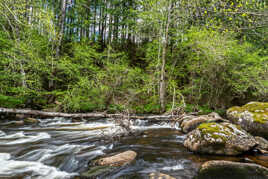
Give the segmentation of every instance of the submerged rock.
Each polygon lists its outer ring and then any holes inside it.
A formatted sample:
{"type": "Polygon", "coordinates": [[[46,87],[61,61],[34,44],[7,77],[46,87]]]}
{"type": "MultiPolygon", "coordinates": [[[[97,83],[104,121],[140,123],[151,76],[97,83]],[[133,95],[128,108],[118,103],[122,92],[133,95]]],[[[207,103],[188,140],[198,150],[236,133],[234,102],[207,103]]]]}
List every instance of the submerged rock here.
{"type": "Polygon", "coordinates": [[[38,120],[34,118],[26,118],[25,120],[24,118],[24,123],[27,124],[34,124],[39,123],[39,120],[38,120]]]}
{"type": "Polygon", "coordinates": [[[247,158],[248,158],[254,163],[264,166],[264,167],[268,168],[268,161],[267,163],[268,159],[268,155],[248,155],[247,158]]]}
{"type": "Polygon", "coordinates": [[[155,173],[150,173],[149,177],[150,175],[150,179],[176,179],[176,178],[169,176],[169,175],[157,172],[153,172],[155,173]]]}
{"type": "Polygon", "coordinates": [[[31,116],[24,114],[16,114],[15,117],[17,119],[23,119],[31,116]]]}
{"type": "Polygon", "coordinates": [[[95,167],[90,167],[90,169],[89,170],[82,173],[81,174],[79,178],[80,179],[96,178],[104,175],[104,176],[117,169],[115,168],[117,167],[105,166],[93,166],[95,167]]]}
{"type": "Polygon", "coordinates": [[[210,154],[225,155],[238,155],[245,152],[252,150],[257,144],[253,136],[252,136],[238,126],[233,124],[227,123],[220,123],[222,124],[214,123],[203,123],[194,130],[188,134],[184,142],[184,146],[193,152],[210,154]]]}
{"type": "Polygon", "coordinates": [[[23,126],[24,125],[24,121],[10,121],[12,122],[8,122],[0,124],[0,126],[23,126]]]}
{"type": "Polygon", "coordinates": [[[94,164],[100,166],[122,166],[130,163],[136,158],[137,154],[136,152],[130,150],[119,154],[108,157],[102,158],[95,161],[94,164]]]}
{"type": "Polygon", "coordinates": [[[201,167],[198,173],[197,179],[239,179],[237,178],[245,179],[267,179],[268,177],[268,169],[259,165],[250,163],[244,163],[227,161],[223,161],[219,160],[220,161],[209,161],[204,163],[201,167]]]}
{"type": "Polygon", "coordinates": [[[195,116],[187,116],[183,118],[182,119],[181,126],[180,126],[183,132],[186,133],[187,133],[193,130],[201,124],[203,123],[216,122],[223,122],[224,120],[216,113],[214,112],[207,115],[195,116]]]}
{"type": "Polygon", "coordinates": [[[267,139],[268,139],[268,103],[260,102],[252,102],[240,107],[236,106],[228,109],[227,112],[227,116],[229,120],[233,123],[240,125],[241,127],[253,135],[255,135],[263,137],[267,139]]]}

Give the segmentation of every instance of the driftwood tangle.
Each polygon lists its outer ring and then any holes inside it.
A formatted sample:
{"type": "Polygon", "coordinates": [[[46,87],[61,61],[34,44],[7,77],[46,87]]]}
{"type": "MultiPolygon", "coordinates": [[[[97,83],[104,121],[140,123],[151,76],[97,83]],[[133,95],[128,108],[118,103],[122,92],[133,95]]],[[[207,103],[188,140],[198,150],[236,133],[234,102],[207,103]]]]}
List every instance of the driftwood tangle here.
{"type": "Polygon", "coordinates": [[[36,110],[24,109],[16,109],[4,108],[0,108],[0,115],[3,114],[20,114],[28,116],[43,117],[55,117],[74,118],[120,118],[139,119],[169,119],[179,117],[175,115],[149,115],[143,116],[131,115],[117,114],[97,113],[72,113],[52,112],[48,112],[36,110]]]}

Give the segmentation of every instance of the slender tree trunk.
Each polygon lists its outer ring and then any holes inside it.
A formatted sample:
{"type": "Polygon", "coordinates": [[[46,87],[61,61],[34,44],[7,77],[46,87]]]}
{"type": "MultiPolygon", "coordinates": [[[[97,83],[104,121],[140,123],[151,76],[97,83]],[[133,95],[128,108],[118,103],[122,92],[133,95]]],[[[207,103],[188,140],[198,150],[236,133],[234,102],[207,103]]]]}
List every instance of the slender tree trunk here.
{"type": "Polygon", "coordinates": [[[166,83],[165,78],[166,74],[165,70],[166,62],[166,56],[168,45],[168,38],[169,28],[171,16],[172,3],[169,1],[167,16],[167,18],[165,28],[164,38],[162,46],[163,46],[162,53],[162,60],[161,69],[160,82],[159,95],[160,105],[161,111],[159,112],[163,112],[165,111],[166,103],[166,98],[165,100],[166,94],[166,83]]]}
{"type": "MultiPolygon", "coordinates": [[[[66,5],[66,0],[61,0],[61,14],[59,20],[59,24],[58,24],[60,28],[58,42],[56,42],[57,46],[56,47],[56,58],[58,59],[60,55],[60,49],[62,44],[62,40],[64,35],[65,25],[66,12],[66,8],[67,4],[66,5]]],[[[50,79],[49,82],[49,86],[50,90],[52,87],[53,89],[54,83],[53,79],[50,79]]],[[[54,71],[53,66],[55,64],[52,64],[52,72],[54,71]]]]}
{"type": "Polygon", "coordinates": [[[64,36],[65,23],[66,11],[66,0],[61,0],[61,15],[59,21],[59,25],[60,29],[58,43],[56,50],[56,57],[59,57],[61,45],[62,44],[62,40],[64,36]]]}
{"type": "Polygon", "coordinates": [[[96,27],[97,21],[96,23],[97,19],[97,16],[96,18],[97,14],[97,0],[95,0],[94,5],[94,20],[93,35],[93,40],[95,43],[96,37],[96,27]]]}

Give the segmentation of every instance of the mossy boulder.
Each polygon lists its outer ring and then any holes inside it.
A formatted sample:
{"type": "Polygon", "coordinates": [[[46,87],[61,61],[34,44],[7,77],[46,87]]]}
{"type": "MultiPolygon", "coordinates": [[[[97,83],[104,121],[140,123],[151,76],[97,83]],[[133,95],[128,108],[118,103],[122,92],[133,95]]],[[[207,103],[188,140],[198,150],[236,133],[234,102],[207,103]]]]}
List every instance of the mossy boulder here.
{"type": "Polygon", "coordinates": [[[237,178],[246,179],[267,179],[268,177],[268,169],[262,166],[256,164],[250,163],[242,163],[238,162],[224,161],[221,160],[217,161],[209,161],[204,163],[201,167],[196,178],[197,179],[239,179],[237,178]]]}
{"type": "Polygon", "coordinates": [[[245,152],[252,150],[257,144],[253,136],[248,133],[235,124],[225,123],[204,123],[200,125],[194,130],[188,134],[184,142],[184,146],[190,150],[194,152],[206,154],[227,155],[238,155],[245,152]]]}
{"type": "Polygon", "coordinates": [[[265,138],[268,139],[268,102],[252,102],[240,107],[236,106],[232,107],[227,110],[227,116],[229,120],[233,123],[240,125],[243,129],[247,131],[253,135],[260,136],[265,138]]]}
{"type": "Polygon", "coordinates": [[[217,113],[214,112],[207,115],[195,116],[189,115],[191,116],[186,116],[181,119],[182,122],[181,122],[180,126],[182,130],[182,132],[187,133],[188,133],[196,128],[201,124],[204,123],[217,122],[221,122],[225,121],[224,119],[220,117],[217,113]]]}

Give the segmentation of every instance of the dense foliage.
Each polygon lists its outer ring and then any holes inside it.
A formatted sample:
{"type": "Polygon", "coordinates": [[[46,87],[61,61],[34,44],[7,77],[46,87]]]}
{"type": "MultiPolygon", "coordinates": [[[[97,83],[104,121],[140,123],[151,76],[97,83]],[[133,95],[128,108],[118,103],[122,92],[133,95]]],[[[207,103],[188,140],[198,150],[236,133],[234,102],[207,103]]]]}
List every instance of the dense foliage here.
{"type": "Polygon", "coordinates": [[[204,1],[194,0],[137,0],[45,0],[6,0],[0,2],[0,107],[9,107],[43,109],[71,112],[106,111],[110,112],[125,111],[140,113],[158,113],[181,107],[187,110],[202,110],[206,112],[212,109],[224,109],[232,105],[243,103],[252,100],[264,101],[268,99],[268,7],[266,0],[208,0],[204,1]]]}

